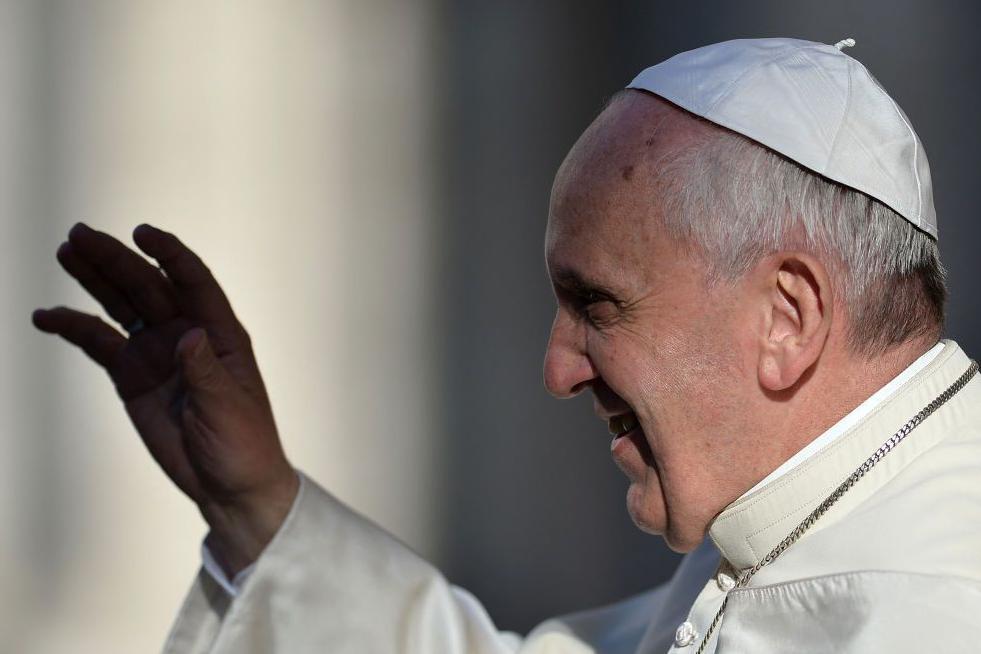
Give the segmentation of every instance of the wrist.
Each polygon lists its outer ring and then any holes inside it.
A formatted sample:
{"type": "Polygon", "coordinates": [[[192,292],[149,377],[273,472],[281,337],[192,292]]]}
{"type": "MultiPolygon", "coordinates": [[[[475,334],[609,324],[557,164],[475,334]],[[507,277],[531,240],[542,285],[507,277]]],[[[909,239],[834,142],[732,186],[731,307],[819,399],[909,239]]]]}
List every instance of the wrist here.
{"type": "Polygon", "coordinates": [[[280,529],[294,502],[299,488],[299,475],[291,467],[289,473],[279,482],[252,493],[238,496],[232,500],[220,501],[206,501],[198,506],[210,529],[205,541],[217,562],[230,578],[257,560],[265,548],[280,529]]]}

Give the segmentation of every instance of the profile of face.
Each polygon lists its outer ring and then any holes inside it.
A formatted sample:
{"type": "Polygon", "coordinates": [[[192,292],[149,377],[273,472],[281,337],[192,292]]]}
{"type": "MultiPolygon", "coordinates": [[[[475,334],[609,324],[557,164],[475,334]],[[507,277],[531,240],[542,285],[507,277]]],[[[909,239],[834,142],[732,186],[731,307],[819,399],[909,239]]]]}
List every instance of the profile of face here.
{"type": "Polygon", "coordinates": [[[559,169],[552,191],[546,237],[546,263],[558,304],[543,366],[546,387],[555,397],[568,398],[588,389],[594,395],[594,409],[615,435],[611,455],[628,479],[627,506],[632,519],[642,530],[663,535],[671,549],[688,552],[700,543],[713,517],[743,491],[744,476],[731,474],[738,466],[753,465],[746,439],[735,435],[747,432],[758,372],[752,340],[759,314],[743,305],[744,289],[738,284],[707,284],[704,261],[659,228],[658,161],[669,149],[683,147],[702,126],[679,110],[652,95],[632,91],[617,98],[583,134],[559,169]]]}

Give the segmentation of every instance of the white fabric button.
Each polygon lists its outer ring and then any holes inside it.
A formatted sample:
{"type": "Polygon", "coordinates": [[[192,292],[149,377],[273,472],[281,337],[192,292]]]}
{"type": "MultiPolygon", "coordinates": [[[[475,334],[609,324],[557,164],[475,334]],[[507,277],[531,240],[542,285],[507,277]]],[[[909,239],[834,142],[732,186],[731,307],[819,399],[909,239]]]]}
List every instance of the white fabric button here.
{"type": "Polygon", "coordinates": [[[716,579],[718,587],[724,592],[728,592],[734,588],[736,583],[733,577],[723,572],[722,572],[717,575],[716,579]]]}
{"type": "Polygon", "coordinates": [[[696,637],[696,633],[694,627],[690,621],[684,621],[676,630],[674,645],[679,648],[687,647],[695,641],[696,637]]]}

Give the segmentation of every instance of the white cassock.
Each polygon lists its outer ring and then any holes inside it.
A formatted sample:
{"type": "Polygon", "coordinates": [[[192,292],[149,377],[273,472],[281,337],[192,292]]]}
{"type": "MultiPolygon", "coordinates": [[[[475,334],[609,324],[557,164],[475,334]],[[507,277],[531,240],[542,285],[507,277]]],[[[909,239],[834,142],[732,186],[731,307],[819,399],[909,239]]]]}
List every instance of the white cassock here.
{"type": "Polygon", "coordinates": [[[733,589],[734,580],[761,560],[896,431],[965,373],[971,362],[955,342],[944,341],[789,463],[723,511],[711,525],[707,541],[685,557],[673,578],[664,586],[614,605],[548,620],[524,637],[497,630],[480,603],[387,533],[350,510],[302,474],[301,490],[289,515],[234,598],[207,570],[199,572],[165,646],[165,653],[258,654],[462,654],[694,653],[727,594],[726,610],[705,651],[723,654],[981,652],[981,380],[977,376],[918,426],[835,503],[802,537],[752,578],[746,587],[733,589]]]}

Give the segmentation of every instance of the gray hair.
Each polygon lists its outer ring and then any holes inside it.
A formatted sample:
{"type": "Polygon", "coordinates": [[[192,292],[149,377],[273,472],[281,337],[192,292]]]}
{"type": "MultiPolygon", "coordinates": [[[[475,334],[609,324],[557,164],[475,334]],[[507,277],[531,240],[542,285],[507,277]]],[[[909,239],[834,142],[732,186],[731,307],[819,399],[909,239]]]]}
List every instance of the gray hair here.
{"type": "Polygon", "coordinates": [[[736,280],[767,254],[788,249],[805,251],[821,258],[829,267],[836,293],[844,299],[848,318],[848,345],[853,352],[873,356],[916,337],[939,336],[944,321],[945,275],[936,241],[879,201],[863,193],[830,180],[741,135],[698,118],[709,127],[692,147],[671,153],[660,163],[657,182],[664,190],[663,220],[669,233],[708,256],[710,281],[736,280]]]}

